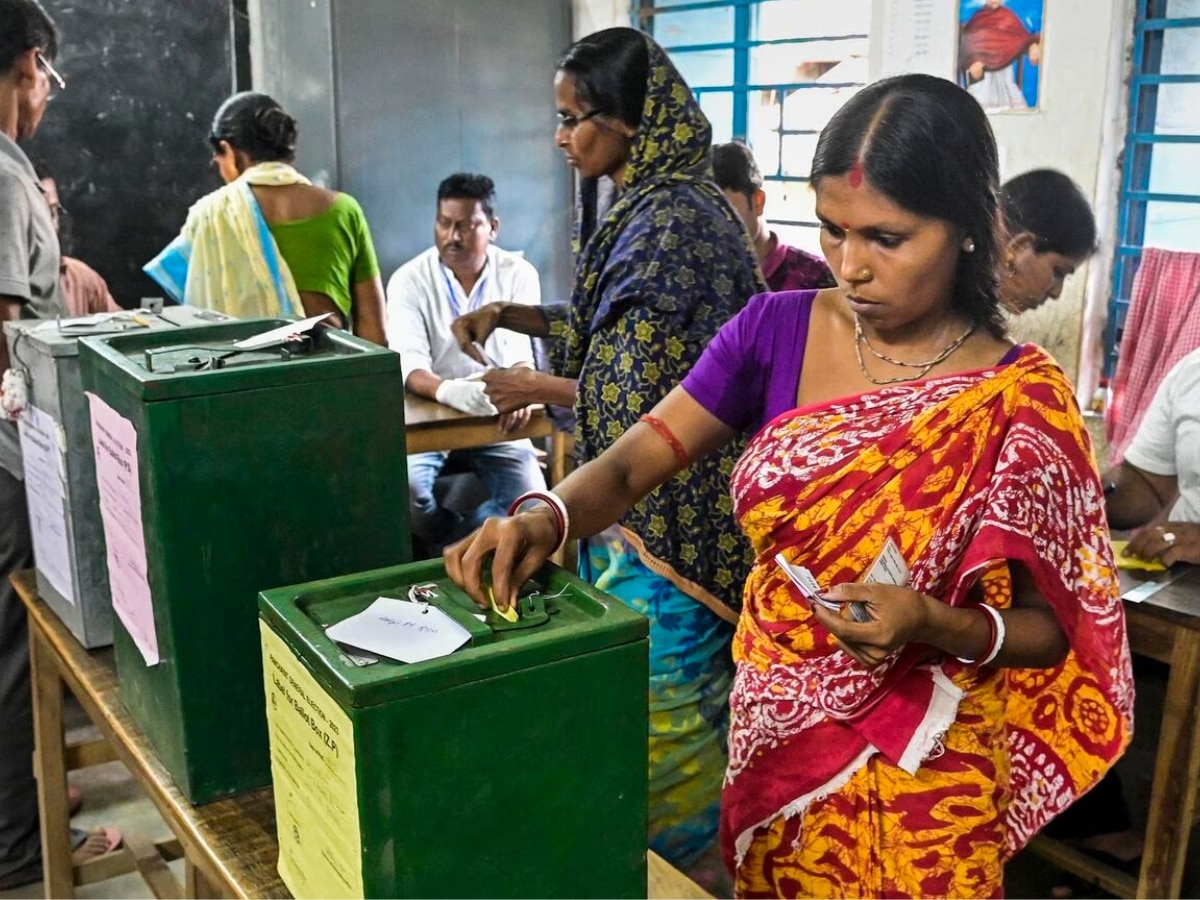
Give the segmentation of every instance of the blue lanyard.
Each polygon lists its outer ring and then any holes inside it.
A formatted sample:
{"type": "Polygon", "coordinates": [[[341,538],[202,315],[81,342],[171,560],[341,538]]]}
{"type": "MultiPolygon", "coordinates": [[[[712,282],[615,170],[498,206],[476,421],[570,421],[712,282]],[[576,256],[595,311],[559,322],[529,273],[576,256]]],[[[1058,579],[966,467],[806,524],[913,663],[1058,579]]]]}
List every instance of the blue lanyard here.
{"type": "MultiPolygon", "coordinates": [[[[454,317],[459,318],[462,314],[454,284],[444,264],[439,263],[443,277],[447,287],[449,301],[454,317]]],[[[473,289],[472,293],[475,297],[473,303],[468,296],[468,305],[469,311],[476,311],[482,304],[483,288],[489,274],[485,272],[473,289]]]]}

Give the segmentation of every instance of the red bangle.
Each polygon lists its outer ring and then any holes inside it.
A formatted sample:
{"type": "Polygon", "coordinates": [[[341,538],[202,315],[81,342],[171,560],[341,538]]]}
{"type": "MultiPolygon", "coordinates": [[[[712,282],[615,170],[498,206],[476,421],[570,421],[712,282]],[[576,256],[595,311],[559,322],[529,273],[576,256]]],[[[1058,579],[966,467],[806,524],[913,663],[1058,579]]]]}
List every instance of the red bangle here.
{"type": "Polygon", "coordinates": [[[557,533],[556,547],[552,553],[557,553],[566,543],[569,531],[569,519],[565,505],[559,497],[550,491],[527,491],[514,500],[510,506],[508,512],[509,517],[515,515],[523,504],[532,501],[537,501],[544,504],[550,508],[555,516],[557,533]]]}
{"type": "Polygon", "coordinates": [[[648,425],[660,435],[671,447],[681,467],[685,469],[689,466],[691,461],[684,446],[666,424],[658,418],[650,414],[645,414],[640,417],[639,421],[648,425]]]}
{"type": "Polygon", "coordinates": [[[989,639],[986,651],[972,659],[957,657],[958,661],[968,665],[981,664],[986,664],[992,660],[998,651],[998,644],[1000,640],[1000,634],[996,619],[992,612],[984,608],[984,604],[972,604],[969,608],[975,609],[984,617],[988,624],[989,632],[989,639]]]}

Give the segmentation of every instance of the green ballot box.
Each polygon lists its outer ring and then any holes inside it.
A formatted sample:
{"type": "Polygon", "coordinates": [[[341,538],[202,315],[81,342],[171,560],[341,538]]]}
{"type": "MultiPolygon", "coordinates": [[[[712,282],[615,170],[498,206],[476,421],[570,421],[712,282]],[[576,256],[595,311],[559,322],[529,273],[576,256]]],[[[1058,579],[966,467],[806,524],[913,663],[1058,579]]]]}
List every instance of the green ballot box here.
{"type": "Polygon", "coordinates": [[[644,617],[557,567],[547,565],[523,591],[520,620],[511,624],[490,611],[485,617],[445,575],[440,559],[262,592],[258,605],[280,852],[280,875],[298,900],[322,897],[644,897],[646,891],[648,623],[644,617]],[[362,622],[361,636],[391,640],[443,639],[452,629],[464,643],[448,655],[407,663],[345,643],[341,630],[355,618],[362,622]]]}
{"type": "Polygon", "coordinates": [[[290,322],[258,319],[183,331],[87,338],[80,342],[81,372],[88,399],[107,566],[115,618],[114,649],[121,698],[183,794],[194,804],[269,784],[270,768],[256,608],[257,592],[267,588],[405,562],[410,558],[402,377],[397,353],[323,326],[295,341],[260,336],[290,322]]]}

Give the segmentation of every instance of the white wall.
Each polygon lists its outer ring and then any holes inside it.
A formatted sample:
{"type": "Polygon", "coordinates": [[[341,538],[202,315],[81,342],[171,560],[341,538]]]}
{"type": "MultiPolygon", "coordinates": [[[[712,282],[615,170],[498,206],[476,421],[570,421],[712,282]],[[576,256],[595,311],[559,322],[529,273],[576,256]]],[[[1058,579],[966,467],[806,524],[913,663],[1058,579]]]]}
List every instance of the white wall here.
{"type": "Polygon", "coordinates": [[[630,0],[571,0],[574,18],[574,34],[576,39],[601,29],[617,26],[629,26],[631,22],[630,11],[632,7],[630,0]]]}
{"type": "MultiPolygon", "coordinates": [[[[1002,180],[1035,168],[1055,168],[1072,177],[1089,197],[1097,215],[1101,248],[1091,261],[1067,281],[1062,298],[1011,323],[1014,337],[1039,343],[1053,355],[1077,384],[1081,398],[1090,398],[1099,366],[1102,319],[1109,297],[1118,179],[1117,161],[1123,139],[1127,99],[1127,54],[1132,32],[1133,0],[1045,0],[1040,106],[1036,112],[992,113],[991,120],[1000,153],[1002,180]]],[[[920,5],[932,6],[945,26],[933,29],[922,52],[921,70],[953,78],[958,3],[953,0],[919,0],[920,5]]],[[[883,69],[884,48],[889,35],[904,35],[906,29],[889,22],[889,15],[905,15],[915,0],[875,0],[872,30],[873,74],[894,74],[883,69]]],[[[904,58],[903,48],[892,46],[892,55],[904,58]]]]}

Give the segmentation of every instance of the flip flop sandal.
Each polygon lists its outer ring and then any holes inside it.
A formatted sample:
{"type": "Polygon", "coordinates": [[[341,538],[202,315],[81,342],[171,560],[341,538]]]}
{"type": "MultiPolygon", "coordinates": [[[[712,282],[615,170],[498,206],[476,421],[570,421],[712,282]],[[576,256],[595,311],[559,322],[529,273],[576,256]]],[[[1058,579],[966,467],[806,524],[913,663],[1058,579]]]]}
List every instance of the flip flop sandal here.
{"type": "MultiPolygon", "coordinates": [[[[119,829],[107,827],[84,833],[82,838],[72,853],[72,863],[77,864],[109,854],[119,849],[123,842],[123,836],[119,829]]],[[[43,861],[39,860],[22,869],[4,876],[0,877],[0,891],[11,890],[41,881],[43,877],[43,861]]]]}
{"type": "Polygon", "coordinates": [[[80,864],[104,856],[119,849],[123,842],[123,836],[119,829],[111,827],[102,827],[88,832],[80,845],[72,851],[72,864],[80,864]]]}

